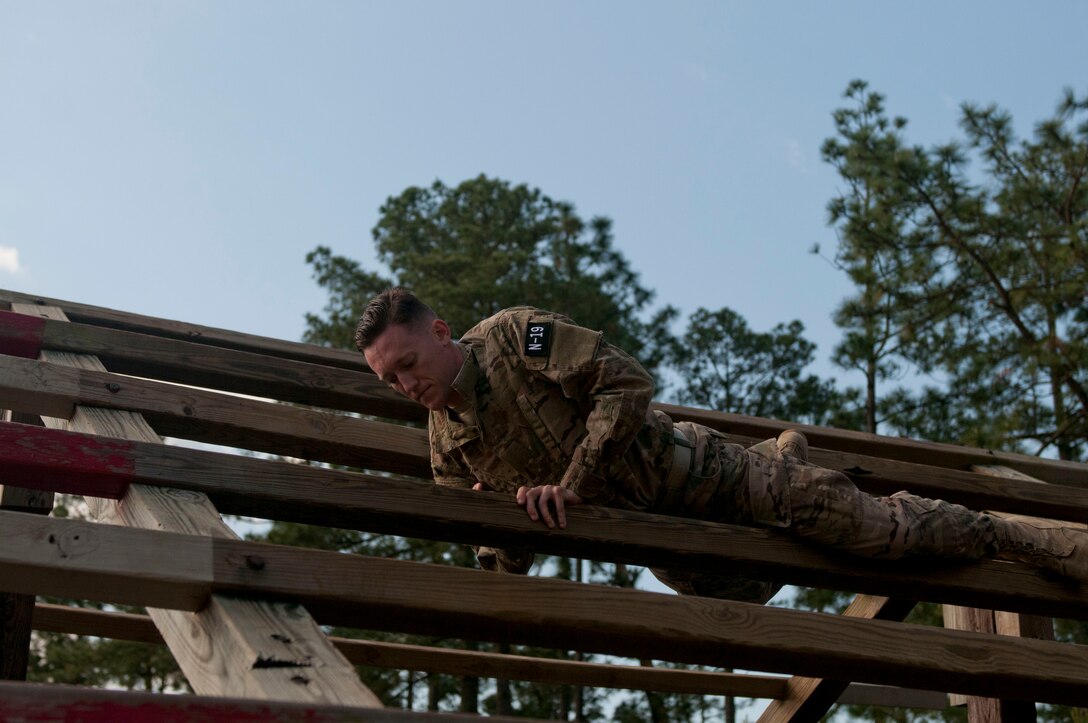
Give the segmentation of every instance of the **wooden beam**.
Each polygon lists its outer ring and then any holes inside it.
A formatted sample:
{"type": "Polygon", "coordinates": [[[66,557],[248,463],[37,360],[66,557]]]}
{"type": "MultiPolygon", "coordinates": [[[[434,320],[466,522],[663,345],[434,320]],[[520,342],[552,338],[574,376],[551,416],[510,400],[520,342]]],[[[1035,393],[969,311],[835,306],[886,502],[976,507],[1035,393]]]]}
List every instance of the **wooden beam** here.
{"type": "Polygon", "coordinates": [[[983,635],[875,620],[863,620],[704,598],[677,596],[543,578],[506,576],[475,570],[249,542],[133,529],[14,513],[0,513],[0,584],[10,591],[73,597],[95,596],[106,602],[144,605],[174,596],[175,605],[194,607],[213,593],[276,599],[302,604],[325,624],[585,650],[623,656],[814,676],[830,669],[854,681],[1075,705],[1088,705],[1088,648],[1061,643],[983,635]],[[211,543],[211,571],[193,570],[211,543]]]}
{"type": "MultiPolygon", "coordinates": [[[[936,443],[800,424],[665,404],[655,404],[676,420],[696,421],[723,432],[748,438],[765,439],[790,428],[803,430],[809,438],[810,447],[963,470],[974,464],[1003,464],[1053,484],[1088,487],[1088,466],[1078,463],[956,445],[936,443]]],[[[320,366],[338,367],[351,371],[368,371],[361,353],[285,341],[182,322],[155,318],[62,300],[51,299],[0,289],[0,308],[10,308],[12,303],[62,307],[74,322],[243,352],[266,358],[296,360],[320,366]]],[[[410,401],[396,398],[380,385],[372,388],[379,392],[379,404],[399,406],[391,418],[425,421],[425,411],[410,401]]],[[[359,396],[364,399],[370,395],[369,388],[359,396]]]]}
{"type": "MultiPolygon", "coordinates": [[[[425,430],[359,419],[351,416],[223,394],[123,376],[0,356],[0,398],[8,405],[40,414],[69,417],[76,404],[141,413],[159,434],[288,456],[430,478],[429,450],[425,430]]],[[[974,509],[1009,509],[1019,513],[1088,521],[1088,490],[1039,485],[1035,482],[989,477],[968,471],[953,470],[836,452],[813,450],[813,462],[850,473],[862,488],[883,494],[903,489],[964,504],[974,509]]]]}
{"type": "Polygon", "coordinates": [[[11,310],[13,304],[24,307],[47,306],[60,309],[68,320],[78,323],[91,325],[238,350],[286,359],[356,370],[368,370],[363,357],[358,352],[266,337],[197,324],[153,317],[91,305],[0,289],[0,309],[11,310]]]}
{"type": "MultiPolygon", "coordinates": [[[[388,723],[464,723],[465,715],[385,709],[370,709],[344,705],[263,701],[247,699],[107,690],[52,684],[9,683],[0,683],[0,720],[45,722],[76,721],[87,723],[126,721],[200,721],[204,723],[236,723],[240,721],[267,723],[388,723]]],[[[487,721],[497,723],[531,723],[540,719],[489,716],[487,721]]]]}
{"type": "Polygon", "coordinates": [[[1059,485],[1042,485],[1021,479],[992,477],[970,470],[956,470],[916,463],[883,459],[871,456],[816,449],[810,449],[810,460],[814,464],[846,473],[861,490],[878,495],[889,495],[904,489],[921,496],[946,500],[977,510],[1002,510],[1077,522],[1088,522],[1088,489],[1059,485]]]}
{"type": "MultiPolygon", "coordinates": [[[[25,680],[27,675],[31,634],[31,620],[35,601],[32,595],[0,593],[0,680],[25,680]]],[[[0,465],[0,509],[41,514],[50,514],[55,500],[53,493],[13,486],[3,475],[3,467],[0,465]]],[[[6,409],[0,415],[3,423],[42,424],[40,419],[6,409]]]]}
{"type": "Polygon", "coordinates": [[[196,343],[49,319],[45,319],[39,330],[32,332],[12,321],[22,315],[0,310],[0,353],[17,354],[22,350],[32,350],[35,344],[42,348],[97,357],[107,369],[113,372],[262,397],[267,397],[314,406],[364,412],[394,418],[419,419],[419,406],[400,396],[371,373],[271,357],[196,343]]]}
{"type": "MultiPolygon", "coordinates": [[[[589,663],[551,658],[537,658],[471,650],[387,643],[377,640],[331,637],[330,641],[353,663],[373,667],[483,677],[496,677],[554,685],[573,685],[641,690],[657,690],[663,693],[751,698],[780,698],[786,696],[788,678],[778,676],[655,668],[637,665],[589,663]]],[[[40,631],[111,638],[162,646],[162,637],[148,616],[39,602],[34,609],[34,628],[40,631]]],[[[854,684],[844,691],[838,702],[860,705],[883,705],[935,709],[947,707],[948,698],[933,691],[854,684]]]]}
{"type": "MultiPolygon", "coordinates": [[[[810,721],[819,721],[824,717],[832,705],[838,702],[849,685],[847,681],[795,676],[788,681],[786,695],[771,703],[759,718],[759,723],[776,723],[810,721]]],[[[844,616],[857,618],[902,621],[916,605],[915,601],[860,595],[855,598],[843,613],[844,616]]]]}
{"type": "Polygon", "coordinates": [[[429,478],[431,474],[428,442],[424,430],[362,419],[358,417],[107,373],[0,356],[0,400],[14,407],[47,415],[69,417],[76,405],[140,413],[158,434],[281,455],[429,478]]]}
{"type": "Polygon", "coordinates": [[[99,453],[100,440],[72,433],[0,424],[0,457],[6,458],[6,470],[24,485],[49,484],[58,489],[81,481],[68,449],[78,448],[90,457],[92,473],[107,465],[127,484],[153,485],[209,494],[221,512],[385,533],[502,547],[526,546],[544,553],[615,561],[648,566],[694,569],[728,569],[792,583],[875,594],[971,605],[985,599],[1005,609],[1080,619],[1088,614],[1088,591],[1073,581],[1051,579],[1026,565],[993,561],[962,565],[940,564],[925,560],[888,562],[854,558],[799,541],[780,531],[728,525],[582,505],[569,510],[567,530],[553,531],[529,520],[521,509],[504,495],[446,488],[424,482],[395,479],[155,444],[112,440],[99,453]]]}
{"type": "MultiPolygon", "coordinates": [[[[193,689],[200,693],[219,695],[241,694],[260,698],[382,707],[378,698],[360,682],[352,667],[330,643],[305,610],[258,600],[239,600],[214,595],[204,598],[199,614],[179,613],[170,603],[148,609],[193,689]]],[[[133,484],[127,488],[122,505],[88,499],[93,513],[99,518],[120,525],[197,534],[207,541],[214,535],[229,539],[236,537],[204,494],[133,484]]],[[[77,405],[70,420],[43,418],[46,425],[115,438],[115,444],[134,439],[163,450],[161,440],[139,414],[77,405]]],[[[41,353],[42,360],[95,371],[105,371],[97,357],[45,349],[41,353]]],[[[69,538],[53,540],[63,556],[94,542],[95,527],[69,538]]],[[[46,324],[65,324],[62,311],[50,307],[13,305],[13,311],[46,317],[46,324]]],[[[124,469],[124,463],[96,448],[96,452],[66,450],[60,455],[84,459],[97,453],[96,462],[112,469],[124,469]]],[[[197,549],[198,557],[187,562],[202,569],[204,557],[197,549]]],[[[99,438],[85,435],[88,444],[101,445],[99,438]]],[[[101,579],[88,585],[104,584],[101,579]]]]}
{"type": "MultiPolygon", "coordinates": [[[[35,601],[34,595],[0,593],[0,680],[26,680],[31,632],[31,622],[35,601]]],[[[4,484],[4,479],[0,470],[0,509],[48,515],[53,506],[53,494],[4,484]]],[[[12,416],[10,411],[5,411],[5,421],[10,421],[12,416]]]]}
{"type": "MultiPolygon", "coordinates": [[[[0,398],[8,405],[39,414],[70,417],[75,404],[142,413],[159,434],[289,456],[430,478],[430,461],[425,430],[365,420],[346,415],[257,400],[118,375],[0,356],[0,398]]],[[[1040,486],[1037,482],[994,478],[968,471],[952,470],[830,451],[813,450],[813,462],[834,469],[853,472],[854,479],[866,490],[885,493],[905,489],[963,504],[974,509],[1009,509],[1019,513],[1088,521],[1088,491],[1058,486],[1040,486]]]]}
{"type": "MultiPolygon", "coordinates": [[[[727,695],[752,698],[780,698],[786,695],[787,677],[613,664],[604,664],[392,643],[337,637],[329,638],[352,664],[455,675],[512,679],[555,685],[573,685],[655,691],[700,695],[727,695]]],[[[69,634],[93,636],[162,645],[162,637],[148,616],[41,603],[34,607],[33,629],[69,634]]],[[[937,692],[873,685],[851,684],[839,698],[841,704],[890,705],[923,709],[941,709],[947,706],[947,696],[937,692]]]]}
{"type": "MultiPolygon", "coordinates": [[[[557,685],[577,685],[707,695],[729,695],[757,698],[772,698],[784,695],[786,679],[782,677],[645,667],[628,665],[610,665],[525,656],[402,644],[337,637],[329,638],[352,664],[374,667],[402,669],[463,676],[502,678],[557,685]]],[[[34,628],[39,630],[161,644],[161,637],[148,616],[38,603],[34,610],[34,628]]]]}
{"type": "Polygon", "coordinates": [[[893,460],[964,470],[973,465],[1004,465],[1051,484],[1088,488],[1088,464],[942,443],[938,443],[802,424],[664,404],[654,405],[677,421],[694,421],[725,433],[758,439],[764,439],[776,436],[786,429],[796,429],[805,433],[810,445],[810,454],[815,448],[893,460]]]}

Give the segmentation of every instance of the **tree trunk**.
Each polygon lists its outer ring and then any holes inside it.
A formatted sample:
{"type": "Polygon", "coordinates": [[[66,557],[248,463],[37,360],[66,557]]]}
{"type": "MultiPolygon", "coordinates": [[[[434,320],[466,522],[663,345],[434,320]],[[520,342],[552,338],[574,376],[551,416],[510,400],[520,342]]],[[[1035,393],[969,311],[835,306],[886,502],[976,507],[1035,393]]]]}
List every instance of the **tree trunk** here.
{"type": "Polygon", "coordinates": [[[439,710],[439,702],[441,697],[440,692],[440,678],[437,674],[431,673],[427,677],[428,685],[428,706],[427,710],[433,712],[439,710]]]}

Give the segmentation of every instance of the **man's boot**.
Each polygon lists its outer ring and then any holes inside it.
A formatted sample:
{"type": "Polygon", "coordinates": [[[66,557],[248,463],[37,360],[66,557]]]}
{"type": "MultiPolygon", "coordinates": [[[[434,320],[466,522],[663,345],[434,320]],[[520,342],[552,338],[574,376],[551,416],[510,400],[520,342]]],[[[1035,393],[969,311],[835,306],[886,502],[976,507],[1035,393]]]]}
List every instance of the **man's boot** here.
{"type": "Polygon", "coordinates": [[[999,517],[994,514],[996,553],[998,559],[1021,561],[1038,567],[1056,572],[1064,576],[1088,583],[1088,530],[1066,526],[1057,521],[1013,515],[999,517]]]}
{"type": "Polygon", "coordinates": [[[793,429],[785,431],[777,437],[776,444],[778,450],[784,454],[789,455],[794,457],[802,462],[808,462],[808,449],[807,440],[803,433],[793,429]]]}

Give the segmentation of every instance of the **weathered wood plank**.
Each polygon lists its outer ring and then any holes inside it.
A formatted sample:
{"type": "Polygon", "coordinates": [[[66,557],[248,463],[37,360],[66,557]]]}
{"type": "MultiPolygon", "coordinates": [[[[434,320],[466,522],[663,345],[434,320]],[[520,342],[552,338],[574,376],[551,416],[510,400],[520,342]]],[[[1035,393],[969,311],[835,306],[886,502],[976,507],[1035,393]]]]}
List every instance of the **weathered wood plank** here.
{"type": "MultiPolygon", "coordinates": [[[[73,402],[145,411],[164,433],[300,457],[310,457],[327,461],[422,476],[429,474],[425,435],[420,431],[387,424],[369,423],[343,416],[264,403],[194,390],[171,390],[170,386],[90,372],[85,376],[59,376],[20,359],[0,360],[4,371],[2,393],[42,414],[69,414],[73,402]]],[[[919,494],[944,498],[978,509],[1015,509],[1020,513],[1079,521],[1088,520],[1088,491],[1056,486],[1045,487],[1018,480],[997,480],[967,471],[951,470],[832,451],[812,450],[813,463],[850,472],[861,488],[876,493],[888,493],[905,488],[919,494]]]]}
{"type": "Polygon", "coordinates": [[[180,604],[191,605],[203,594],[240,594],[298,602],[327,624],[605,652],[625,656],[814,676],[831,669],[849,680],[1074,705],[1088,704],[1088,649],[1067,644],[984,635],[874,620],[863,620],[704,598],[676,596],[551,579],[498,575],[481,571],[223,539],[215,539],[99,525],[92,538],[83,531],[90,523],[0,512],[0,584],[15,592],[37,592],[68,597],[86,595],[90,581],[110,578],[112,584],[95,589],[104,601],[140,605],[169,586],[180,604]],[[211,539],[213,580],[174,563],[199,558],[211,539]],[[84,542],[62,546],[68,556],[58,554],[58,541],[83,535],[84,542]]]}
{"type": "MultiPolygon", "coordinates": [[[[785,694],[785,678],[781,677],[603,664],[392,643],[330,636],[330,640],[353,664],[374,667],[403,669],[463,676],[494,677],[558,685],[576,685],[710,695],[730,695],[758,698],[772,698],[785,694]]],[[[39,603],[34,609],[34,629],[161,644],[161,637],[151,620],[145,616],[39,603]]]]}
{"type": "MultiPolygon", "coordinates": [[[[94,356],[113,372],[316,406],[363,412],[394,418],[419,419],[419,410],[371,373],[290,360],[136,333],[47,319],[41,325],[39,347],[94,356]]],[[[29,348],[24,329],[10,322],[21,314],[0,311],[0,353],[15,353],[22,347],[29,348]]]]}
{"type": "MultiPolygon", "coordinates": [[[[752,698],[780,698],[785,696],[787,677],[594,663],[392,643],[336,637],[329,638],[352,664],[454,675],[501,678],[557,685],[573,685],[668,692],[698,695],[727,695],[752,698]]],[[[94,636],[162,645],[162,637],[148,616],[40,603],[34,607],[34,628],[43,631],[94,636]]],[[[940,709],[947,706],[947,696],[937,692],[872,685],[851,684],[837,701],[845,704],[890,705],[923,709],[940,709]]]]}
{"type": "Polygon", "coordinates": [[[1088,488],[1088,465],[1075,462],[1048,459],[999,451],[871,434],[863,432],[828,428],[665,404],[656,404],[674,419],[698,422],[728,434],[757,439],[773,438],[786,429],[796,429],[805,433],[810,445],[810,453],[818,449],[829,450],[890,460],[965,470],[972,465],[1006,465],[1038,479],[1054,484],[1088,488]]]}
{"type": "Polygon", "coordinates": [[[0,309],[10,310],[14,303],[25,307],[44,306],[59,308],[64,314],[64,318],[74,322],[210,345],[271,356],[355,370],[366,369],[365,360],[358,352],[278,339],[186,322],[164,319],[96,306],[0,289],[0,309]]]}
{"type": "Polygon", "coordinates": [[[24,594],[49,594],[60,591],[57,596],[91,600],[122,601],[114,596],[140,601],[133,604],[199,611],[205,605],[211,592],[214,571],[211,538],[185,537],[185,544],[170,552],[168,559],[163,550],[154,548],[159,539],[168,544],[168,538],[122,536],[118,532],[134,532],[87,521],[47,518],[25,513],[0,511],[0,570],[0,588],[8,592],[24,594]],[[142,593],[130,592],[142,588],[142,593]]]}
{"type": "MultiPolygon", "coordinates": [[[[140,412],[160,434],[289,456],[425,477],[431,476],[425,431],[337,414],[92,371],[66,368],[10,357],[0,357],[0,400],[43,415],[70,416],[74,404],[140,412]]],[[[1088,521],[1088,490],[1057,486],[1040,486],[1036,481],[997,478],[974,472],[883,460],[868,456],[813,450],[813,462],[833,469],[854,470],[853,478],[866,490],[888,493],[906,488],[916,493],[939,497],[977,509],[1009,509],[1018,513],[1088,521]]]]}
{"type": "MultiPolygon", "coordinates": [[[[770,704],[759,718],[757,723],[782,723],[786,721],[797,723],[821,720],[849,687],[849,681],[795,676],[788,681],[786,695],[770,704]]],[[[916,605],[915,601],[862,595],[856,597],[842,614],[847,617],[896,621],[902,621],[916,605]]]]}
{"type": "MultiPolygon", "coordinates": [[[[239,600],[213,595],[199,614],[191,615],[164,606],[148,609],[193,688],[200,693],[219,695],[243,695],[267,699],[341,703],[381,708],[378,698],[359,681],[348,661],[336,650],[304,610],[258,600],[239,600]]],[[[224,524],[206,495],[196,492],[136,485],[128,487],[122,504],[111,504],[102,500],[88,500],[96,517],[121,525],[232,538],[236,535],[224,524]]],[[[42,418],[49,426],[115,438],[113,445],[132,439],[162,450],[161,440],[140,414],[77,404],[70,420],[42,418]]],[[[45,349],[40,359],[96,372],[105,370],[96,356],[45,349]]],[[[63,320],[61,310],[42,306],[27,307],[13,303],[14,312],[63,320]]],[[[116,455],[97,452],[97,460],[111,469],[125,468],[116,455]]],[[[87,458],[86,452],[61,451],[60,456],[87,458]]],[[[98,437],[84,436],[86,444],[103,444],[98,437]]]]}
{"type": "MultiPolygon", "coordinates": [[[[31,635],[31,622],[35,600],[34,596],[4,593],[0,593],[0,680],[25,680],[28,670],[31,635]]],[[[0,465],[0,509],[39,514],[51,513],[54,503],[54,495],[50,492],[14,486],[6,478],[0,465]]],[[[2,422],[41,425],[41,419],[33,415],[27,415],[9,408],[2,411],[2,422]]]]}
{"type": "Polygon", "coordinates": [[[859,488],[872,494],[887,495],[904,489],[918,495],[955,502],[976,510],[1000,510],[1077,522],[1087,522],[1083,502],[1088,490],[1059,484],[1045,485],[1019,478],[998,478],[970,470],[955,470],[909,462],[886,460],[875,457],[826,450],[810,449],[810,459],[814,464],[847,473],[859,488]]]}
{"type": "Polygon", "coordinates": [[[399,425],[365,420],[358,417],[117,375],[0,356],[0,400],[11,406],[41,414],[70,417],[76,404],[141,413],[156,432],[163,435],[299,458],[430,478],[429,446],[424,431],[399,425]]]}
{"type": "MultiPolygon", "coordinates": [[[[287,702],[256,701],[239,698],[157,694],[133,691],[104,690],[62,685],[17,683],[0,683],[0,720],[51,723],[78,721],[89,723],[113,723],[117,721],[199,721],[203,723],[235,723],[242,721],[269,723],[295,723],[302,720],[311,723],[455,723],[466,720],[463,715],[384,709],[372,709],[340,705],[323,705],[287,702]]],[[[492,716],[487,719],[496,723],[530,723],[538,719],[492,716]]]]}
{"type": "MultiPolygon", "coordinates": [[[[792,539],[780,532],[587,506],[570,509],[568,529],[554,532],[530,521],[519,507],[503,495],[446,488],[430,484],[175,447],[116,441],[111,454],[122,455],[120,445],[130,445],[122,458],[131,461],[134,472],[126,481],[208,493],[222,512],[330,526],[494,546],[527,546],[545,553],[666,567],[730,570],[794,583],[876,594],[972,605],[983,599],[1009,610],[1079,618],[1088,614],[1087,591],[1073,581],[1049,579],[1026,565],[990,561],[965,565],[938,564],[927,560],[890,562],[852,558],[792,539]]],[[[0,424],[0,451],[13,446],[32,453],[23,485],[46,479],[59,483],[74,477],[69,458],[55,453],[78,443],[53,443],[51,438],[66,433],[0,424]],[[50,477],[50,468],[64,472],[50,477]]],[[[9,475],[20,472],[9,462],[9,475]]]]}
{"type": "MultiPolygon", "coordinates": [[[[973,464],[1005,464],[1052,484],[1088,487],[1088,465],[982,449],[869,434],[662,404],[656,404],[677,420],[697,421],[724,432],[744,437],[762,439],[773,436],[788,428],[801,429],[808,436],[812,447],[962,470],[973,464]]],[[[243,351],[259,356],[301,361],[321,366],[339,366],[352,371],[366,370],[365,360],[355,352],[284,341],[181,322],[161,319],[71,302],[0,290],[0,306],[14,302],[60,306],[71,313],[73,321],[115,329],[243,351]]],[[[374,389],[378,394],[380,404],[398,406],[397,412],[386,415],[394,418],[421,421],[425,419],[425,410],[377,385],[374,389]]]]}

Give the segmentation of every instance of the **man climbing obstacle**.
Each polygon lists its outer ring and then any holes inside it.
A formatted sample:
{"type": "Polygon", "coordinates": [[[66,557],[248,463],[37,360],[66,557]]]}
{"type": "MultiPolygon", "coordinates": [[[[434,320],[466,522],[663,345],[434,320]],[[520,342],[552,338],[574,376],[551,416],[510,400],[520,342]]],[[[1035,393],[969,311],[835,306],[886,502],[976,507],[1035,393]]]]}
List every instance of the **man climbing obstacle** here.
{"type": "MultiPolygon", "coordinates": [[[[369,301],[356,328],[355,342],[376,375],[428,409],[432,469],[437,484],[510,493],[534,521],[561,528],[566,526],[566,507],[585,503],[740,525],[777,527],[802,538],[865,557],[891,559],[912,555],[969,561],[992,558],[1020,560],[1088,583],[1088,532],[1059,526],[1042,528],[1023,520],[1001,518],[902,492],[879,498],[860,492],[845,474],[808,464],[805,436],[793,430],[749,448],[729,442],[717,431],[699,424],[672,421],[665,413],[650,408],[654,387],[650,374],[632,357],[563,315],[528,307],[508,308],[477,324],[458,341],[434,311],[405,289],[391,288],[369,301]]],[[[665,584],[683,593],[766,603],[781,585],[729,575],[652,570],[665,584]]],[[[482,548],[478,556],[483,567],[525,573],[533,555],[482,548]]]]}

